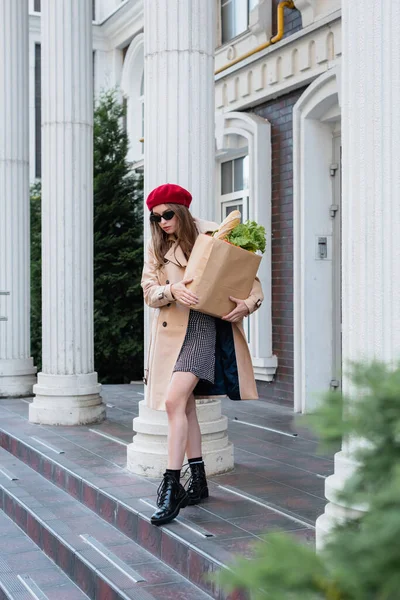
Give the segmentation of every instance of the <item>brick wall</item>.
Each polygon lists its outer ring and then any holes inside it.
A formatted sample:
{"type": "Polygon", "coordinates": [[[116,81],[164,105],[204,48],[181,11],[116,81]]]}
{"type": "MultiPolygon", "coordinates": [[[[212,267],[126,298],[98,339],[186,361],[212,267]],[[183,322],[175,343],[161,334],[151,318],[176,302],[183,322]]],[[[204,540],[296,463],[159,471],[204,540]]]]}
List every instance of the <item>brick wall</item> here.
{"type": "MultiPolygon", "coordinates": [[[[284,39],[302,28],[302,23],[301,14],[299,10],[295,9],[290,9],[284,8],[285,18],[285,30],[284,39]]],[[[277,6],[281,0],[272,0],[272,29],[275,35],[277,28],[277,6]]]]}
{"type": "Polygon", "coordinates": [[[263,117],[271,123],[272,163],[272,314],[273,336],[273,351],[278,357],[278,370],[274,381],[270,383],[259,382],[260,397],[279,402],[293,404],[294,360],[293,329],[293,121],[292,117],[293,107],[305,89],[303,88],[252,109],[254,113],[263,117]]]}

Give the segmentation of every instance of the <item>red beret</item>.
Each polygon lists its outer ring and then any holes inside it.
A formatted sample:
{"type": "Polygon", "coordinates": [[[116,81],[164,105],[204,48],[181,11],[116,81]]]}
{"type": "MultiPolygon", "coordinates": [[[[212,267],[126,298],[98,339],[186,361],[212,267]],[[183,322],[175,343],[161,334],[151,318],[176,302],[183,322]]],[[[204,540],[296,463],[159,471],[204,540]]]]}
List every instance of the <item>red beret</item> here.
{"type": "Polygon", "coordinates": [[[149,210],[151,211],[155,206],[163,204],[180,204],[189,208],[192,198],[191,193],[177,184],[167,184],[163,184],[151,191],[147,198],[146,203],[149,210]]]}

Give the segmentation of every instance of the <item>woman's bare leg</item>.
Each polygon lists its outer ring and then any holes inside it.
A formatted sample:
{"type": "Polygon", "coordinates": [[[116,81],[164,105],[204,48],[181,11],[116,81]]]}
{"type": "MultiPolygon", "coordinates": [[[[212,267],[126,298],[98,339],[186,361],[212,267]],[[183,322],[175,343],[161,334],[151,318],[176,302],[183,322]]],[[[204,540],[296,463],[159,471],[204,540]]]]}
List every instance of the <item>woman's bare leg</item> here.
{"type": "Polygon", "coordinates": [[[200,457],[202,456],[201,441],[201,435],[200,428],[197,416],[196,407],[196,403],[195,398],[193,392],[190,396],[186,406],[186,413],[188,424],[188,432],[186,449],[187,459],[200,457]]]}
{"type": "Polygon", "coordinates": [[[188,441],[188,430],[189,432],[188,418],[186,412],[187,403],[199,379],[191,373],[187,372],[174,372],[167,391],[166,402],[166,410],[168,418],[168,469],[179,470],[182,468],[185,452],[188,441]]]}

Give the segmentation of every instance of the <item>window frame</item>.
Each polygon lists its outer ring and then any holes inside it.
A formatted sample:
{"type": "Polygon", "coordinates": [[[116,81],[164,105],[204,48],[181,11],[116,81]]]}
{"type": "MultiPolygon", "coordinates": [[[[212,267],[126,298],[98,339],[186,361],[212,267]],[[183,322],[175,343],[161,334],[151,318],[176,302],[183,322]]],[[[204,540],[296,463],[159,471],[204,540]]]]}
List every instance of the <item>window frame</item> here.
{"type": "Polygon", "coordinates": [[[271,203],[272,191],[271,168],[272,164],[271,145],[271,125],[266,119],[248,112],[241,112],[234,111],[217,114],[216,123],[216,205],[216,215],[220,214],[220,209],[221,189],[221,163],[248,154],[249,158],[249,177],[248,181],[249,195],[249,217],[266,228],[266,248],[258,272],[258,276],[262,285],[264,294],[264,300],[258,310],[246,321],[250,321],[251,337],[249,345],[256,379],[266,381],[272,381],[278,366],[278,357],[273,353],[272,334],[272,258],[271,254],[272,224],[272,214],[271,203]]]}
{"type": "MultiPolygon", "coordinates": [[[[243,148],[238,152],[230,153],[225,156],[220,158],[217,163],[217,190],[219,190],[219,194],[217,194],[218,210],[217,214],[221,215],[220,216],[221,223],[227,216],[224,209],[232,206],[236,206],[242,201],[242,222],[249,220],[251,211],[250,196],[250,189],[249,184],[241,190],[234,190],[235,172],[235,161],[241,158],[246,158],[250,159],[247,149],[243,148]],[[222,194],[222,165],[229,162],[233,162],[232,175],[232,192],[222,194]]],[[[243,324],[248,344],[251,344],[252,334],[252,320],[250,315],[243,324]]],[[[250,184],[249,176],[247,183],[250,184]]]]}
{"type": "MultiPolygon", "coordinates": [[[[250,22],[251,2],[253,0],[245,0],[246,4],[247,20],[246,27],[241,31],[229,38],[224,40],[224,29],[223,8],[230,3],[234,3],[235,8],[237,0],[218,0],[219,2],[218,8],[219,14],[219,18],[220,26],[219,30],[220,38],[220,45],[222,46],[231,44],[233,40],[235,40],[249,31],[250,22]]],[[[243,2],[243,0],[238,0],[241,1],[243,2]]]]}

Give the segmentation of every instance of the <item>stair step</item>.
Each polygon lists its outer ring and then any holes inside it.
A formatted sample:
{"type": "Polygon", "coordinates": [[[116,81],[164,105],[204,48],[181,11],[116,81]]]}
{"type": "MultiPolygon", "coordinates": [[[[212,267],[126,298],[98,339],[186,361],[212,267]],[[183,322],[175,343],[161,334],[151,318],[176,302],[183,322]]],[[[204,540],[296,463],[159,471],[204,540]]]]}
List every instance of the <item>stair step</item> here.
{"type": "MultiPolygon", "coordinates": [[[[64,438],[62,430],[36,426],[14,415],[2,420],[0,431],[0,446],[32,468],[85,506],[106,521],[182,575],[187,580],[216,600],[230,600],[230,596],[203,576],[208,573],[214,573],[235,561],[235,555],[217,543],[218,539],[207,527],[207,523],[219,527],[235,530],[234,536],[250,536],[246,532],[217,517],[208,511],[206,503],[200,507],[187,507],[178,518],[166,526],[156,527],[150,524],[150,517],[154,510],[158,482],[135,476],[119,466],[103,475],[98,475],[84,466],[93,456],[90,450],[79,445],[79,459],[76,459],[76,450],[69,439],[64,438]],[[57,454],[33,438],[39,439],[65,452],[57,454]]],[[[83,427],[75,435],[81,440],[83,434],[90,435],[83,427]]],[[[235,600],[245,599],[245,594],[235,593],[235,600]]],[[[9,474],[16,475],[8,465],[9,474]]]]}
{"type": "Polygon", "coordinates": [[[50,560],[22,530],[8,517],[0,511],[0,600],[88,600],[88,596],[75,585],[55,563],[50,560]]]}
{"type": "MultiPolygon", "coordinates": [[[[34,541],[37,546],[65,572],[89,598],[100,600],[153,600],[182,597],[186,600],[206,600],[209,596],[113,526],[58,487],[0,447],[0,500],[3,511],[34,541]],[[4,469],[13,476],[14,481],[4,474],[4,469]]],[[[111,510],[110,506],[103,507],[108,518],[116,507],[114,503],[111,510]]],[[[150,533],[160,531],[148,524],[150,533]]]]}
{"type": "MultiPolygon", "coordinates": [[[[311,496],[305,497],[302,511],[293,511],[269,498],[258,497],[248,492],[245,485],[243,489],[218,484],[226,479],[213,478],[209,481],[210,499],[199,506],[188,507],[170,524],[157,528],[150,524],[150,516],[154,509],[156,492],[159,481],[133,475],[124,468],[126,460],[125,448],[112,440],[108,442],[85,427],[63,428],[32,425],[22,414],[13,413],[14,404],[5,410],[0,402],[0,445],[78,500],[182,575],[216,600],[230,600],[231,596],[204,578],[204,574],[215,572],[233,563],[238,554],[252,557],[252,545],[259,540],[259,534],[265,532],[264,528],[281,527],[296,534],[307,544],[313,544],[314,522],[308,515],[308,502],[318,500],[311,496]]],[[[118,424],[106,421],[102,431],[114,436],[119,435],[118,424]]],[[[235,600],[246,598],[245,593],[234,593],[235,600]]],[[[241,477],[239,472],[230,477],[241,477]]]]}

